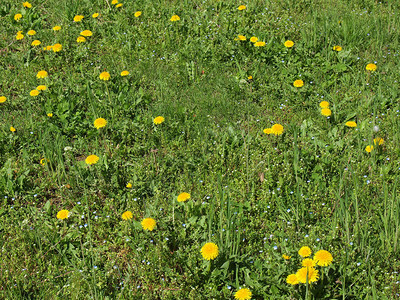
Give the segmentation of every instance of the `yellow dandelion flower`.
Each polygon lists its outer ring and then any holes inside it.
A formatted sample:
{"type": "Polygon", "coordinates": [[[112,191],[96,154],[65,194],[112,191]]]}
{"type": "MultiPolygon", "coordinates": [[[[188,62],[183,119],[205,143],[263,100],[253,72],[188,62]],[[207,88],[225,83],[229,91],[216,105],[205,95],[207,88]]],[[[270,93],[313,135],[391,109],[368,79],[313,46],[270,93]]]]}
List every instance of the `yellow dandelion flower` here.
{"type": "Polygon", "coordinates": [[[120,75],[123,76],[128,76],[130,74],[129,71],[123,70],[125,71],[122,71],[120,75]]]}
{"type": "Polygon", "coordinates": [[[283,254],[282,257],[286,260],[292,259],[290,258],[292,257],[285,254],[283,254]]]}
{"type": "Polygon", "coordinates": [[[367,147],[366,145],[365,151],[369,153],[373,150],[374,146],[373,148],[373,145],[368,145],[367,147]]]}
{"type": "Polygon", "coordinates": [[[299,283],[299,279],[298,281],[296,274],[291,274],[287,276],[286,281],[289,284],[293,285],[297,285],[299,283]]]}
{"type": "Polygon", "coordinates": [[[130,188],[128,189],[132,188],[132,183],[128,182],[126,186],[126,188],[130,188]]]}
{"type": "Polygon", "coordinates": [[[316,261],[312,260],[314,259],[309,258],[305,258],[302,262],[302,266],[305,267],[315,267],[316,265],[316,261]]]}
{"type": "Polygon", "coordinates": [[[157,116],[159,117],[154,118],[153,123],[156,125],[158,125],[164,122],[165,120],[165,118],[161,116],[157,116]]]}
{"type": "Polygon", "coordinates": [[[321,113],[322,115],[327,117],[331,116],[332,113],[330,109],[328,108],[323,108],[321,111],[321,113]]]}
{"type": "Polygon", "coordinates": [[[22,14],[18,14],[20,13],[16,14],[15,13],[14,19],[15,21],[19,21],[22,17],[22,14]]]}
{"type": "Polygon", "coordinates": [[[118,0],[112,0],[111,4],[114,5],[118,3],[118,0]]]}
{"type": "Polygon", "coordinates": [[[142,15],[142,12],[140,11],[136,11],[138,12],[135,12],[134,16],[137,18],[142,15]]]}
{"type": "Polygon", "coordinates": [[[37,32],[34,30],[30,30],[26,33],[31,36],[36,35],[37,32]]]}
{"type": "Polygon", "coordinates": [[[254,36],[250,38],[250,42],[255,43],[258,41],[258,38],[254,36]]]}
{"type": "Polygon", "coordinates": [[[88,30],[85,30],[81,32],[80,35],[85,37],[89,37],[93,35],[92,31],[88,30]]]}
{"type": "Polygon", "coordinates": [[[45,164],[49,162],[49,160],[45,158],[44,158],[42,158],[39,162],[42,166],[47,165],[45,164]]]}
{"type": "Polygon", "coordinates": [[[150,218],[146,218],[142,220],[141,224],[143,229],[146,230],[151,231],[155,228],[156,224],[156,221],[154,219],[150,218]]]}
{"type": "Polygon", "coordinates": [[[62,45],[58,43],[56,45],[55,43],[52,47],[53,52],[60,52],[62,49],[62,45]]]}
{"type": "Polygon", "coordinates": [[[382,138],[376,137],[378,138],[375,138],[373,141],[375,146],[376,145],[382,145],[384,143],[384,139],[382,138]]]}
{"type": "Polygon", "coordinates": [[[325,250],[320,250],[316,252],[314,256],[314,261],[320,266],[328,266],[332,263],[333,259],[333,257],[331,253],[325,250]]]}
{"type": "Polygon", "coordinates": [[[271,134],[272,133],[272,129],[270,128],[266,128],[262,131],[266,134],[271,134]]]}
{"type": "Polygon", "coordinates": [[[80,43],[82,43],[86,41],[86,38],[82,36],[80,36],[77,38],[77,42],[80,43]]]}
{"type": "Polygon", "coordinates": [[[304,85],[304,84],[303,80],[295,80],[293,84],[294,87],[303,87],[304,85]]]}
{"type": "Polygon", "coordinates": [[[257,47],[262,47],[266,45],[266,43],[262,41],[256,41],[258,42],[254,43],[254,46],[257,47]]]}
{"type": "Polygon", "coordinates": [[[89,165],[91,165],[95,164],[99,161],[99,157],[96,155],[90,155],[85,159],[85,163],[89,165]]]}
{"type": "Polygon", "coordinates": [[[246,37],[242,35],[238,35],[238,37],[234,39],[236,40],[245,41],[246,39],[246,37]]]}
{"type": "Polygon", "coordinates": [[[333,51],[337,51],[338,52],[342,51],[342,47],[337,45],[333,47],[333,51]]]}
{"type": "Polygon", "coordinates": [[[110,74],[107,72],[102,72],[99,76],[100,79],[106,81],[108,81],[110,78],[110,74]]]}
{"type": "Polygon", "coordinates": [[[49,117],[53,117],[53,113],[47,113],[48,118],[49,117]]]}
{"type": "Polygon", "coordinates": [[[45,47],[44,46],[43,50],[48,51],[52,50],[53,46],[51,45],[49,45],[45,47]]]}
{"type": "Polygon", "coordinates": [[[252,80],[253,78],[254,77],[250,75],[249,77],[248,75],[248,80],[252,80]]]}
{"type": "Polygon", "coordinates": [[[131,211],[126,211],[121,215],[123,216],[121,216],[123,220],[129,220],[133,218],[133,215],[131,211]]]}
{"type": "Polygon", "coordinates": [[[349,121],[344,124],[348,127],[357,127],[357,126],[356,122],[352,121],[349,121]]]}
{"type": "Polygon", "coordinates": [[[217,245],[215,243],[209,242],[210,243],[206,243],[201,249],[201,253],[204,259],[208,260],[212,260],[216,258],[217,257],[219,253],[219,249],[217,245]]]}
{"type": "Polygon", "coordinates": [[[12,126],[11,125],[10,130],[11,132],[15,132],[17,130],[12,126]]]}
{"type": "Polygon", "coordinates": [[[367,63],[366,70],[369,71],[373,72],[377,70],[377,65],[372,63],[368,64],[367,63]]]}
{"type": "Polygon", "coordinates": [[[180,194],[179,194],[177,198],[177,201],[180,202],[184,202],[188,200],[189,198],[190,200],[191,195],[188,193],[184,192],[180,194]]]}
{"type": "Polygon", "coordinates": [[[97,118],[94,122],[94,126],[97,130],[98,129],[105,127],[107,124],[107,123],[106,119],[102,118],[97,118]]]}
{"type": "Polygon", "coordinates": [[[271,128],[271,133],[275,135],[281,135],[284,131],[284,127],[280,124],[274,124],[271,128]]]}
{"type": "Polygon", "coordinates": [[[53,31],[57,31],[61,30],[61,26],[55,26],[51,29],[53,29],[53,31]]]}
{"type": "Polygon", "coordinates": [[[23,7],[27,8],[31,8],[33,6],[28,2],[24,2],[23,5],[23,7]]]}
{"type": "Polygon", "coordinates": [[[298,252],[299,255],[305,258],[305,257],[309,257],[312,253],[311,249],[307,246],[303,246],[303,248],[302,246],[298,252]]]}
{"type": "Polygon", "coordinates": [[[329,104],[330,105],[328,101],[324,101],[320,102],[319,106],[322,108],[329,108],[329,104]]]}
{"type": "Polygon", "coordinates": [[[299,269],[296,274],[297,279],[302,283],[306,283],[308,278],[308,282],[311,283],[315,282],[317,281],[319,277],[318,270],[315,269],[311,267],[304,267],[300,269],[299,269]]]}
{"type": "Polygon", "coordinates": [[[68,218],[69,214],[69,211],[67,210],[60,210],[57,214],[57,219],[61,219],[62,220],[68,218]]]}
{"type": "Polygon", "coordinates": [[[30,96],[34,97],[38,96],[40,92],[39,91],[35,89],[36,90],[31,90],[30,92],[30,96]]]}
{"type": "Polygon", "coordinates": [[[39,40],[35,40],[30,44],[33,46],[39,46],[41,43],[41,41],[39,40]]]}
{"type": "Polygon", "coordinates": [[[288,41],[285,41],[284,45],[285,47],[290,48],[294,46],[294,42],[290,40],[286,40],[288,41]]]}
{"type": "Polygon", "coordinates": [[[118,4],[114,7],[119,8],[123,6],[123,3],[120,3],[118,4]]]}
{"type": "Polygon", "coordinates": [[[252,296],[252,295],[251,291],[247,288],[242,288],[237,291],[234,296],[236,300],[250,300],[252,296]]]}
{"type": "Polygon", "coordinates": [[[41,91],[47,90],[47,86],[43,85],[39,85],[36,89],[36,90],[41,91]]]}
{"type": "Polygon", "coordinates": [[[239,9],[241,11],[246,9],[246,6],[245,5],[241,5],[238,7],[238,11],[239,9]]]}
{"type": "Polygon", "coordinates": [[[0,96],[0,103],[2,103],[6,102],[7,98],[4,96],[0,96]]]}
{"type": "Polygon", "coordinates": [[[92,16],[92,18],[97,18],[99,15],[99,13],[94,13],[92,16]]]}
{"type": "Polygon", "coordinates": [[[81,20],[85,17],[82,15],[76,15],[73,20],[75,21],[73,22],[78,22],[83,21],[81,20]]]}
{"type": "Polygon", "coordinates": [[[42,70],[38,72],[36,76],[36,77],[40,79],[40,78],[44,78],[48,77],[48,75],[47,71],[43,70],[42,70]]]}
{"type": "Polygon", "coordinates": [[[171,21],[173,22],[181,20],[179,19],[181,18],[177,15],[173,15],[170,20],[171,21]]]}
{"type": "Polygon", "coordinates": [[[18,40],[22,40],[24,37],[25,36],[21,33],[17,33],[16,38],[18,40]]]}

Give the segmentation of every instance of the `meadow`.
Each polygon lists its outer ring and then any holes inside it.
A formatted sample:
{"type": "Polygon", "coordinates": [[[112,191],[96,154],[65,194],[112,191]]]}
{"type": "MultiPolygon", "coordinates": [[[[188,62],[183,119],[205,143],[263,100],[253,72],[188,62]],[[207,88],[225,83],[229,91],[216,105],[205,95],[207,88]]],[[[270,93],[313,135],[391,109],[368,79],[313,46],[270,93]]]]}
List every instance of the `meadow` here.
{"type": "Polygon", "coordinates": [[[79,0],[1,0],[0,8],[0,299],[395,299],[400,298],[400,193],[400,145],[399,58],[400,2],[367,0],[255,0],[251,1],[217,0],[79,0]]]}

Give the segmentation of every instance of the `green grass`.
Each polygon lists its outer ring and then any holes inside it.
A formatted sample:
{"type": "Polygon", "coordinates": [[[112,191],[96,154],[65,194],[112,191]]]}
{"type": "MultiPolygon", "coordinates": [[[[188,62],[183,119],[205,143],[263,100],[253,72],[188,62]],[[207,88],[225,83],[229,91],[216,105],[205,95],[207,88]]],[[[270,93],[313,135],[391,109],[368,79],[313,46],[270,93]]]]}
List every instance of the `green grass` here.
{"type": "Polygon", "coordinates": [[[399,194],[400,154],[400,122],[398,52],[400,23],[399,4],[395,1],[294,1],[290,0],[241,2],[209,0],[201,1],[124,1],[119,9],[109,1],[31,1],[33,7],[24,9],[21,2],[6,0],[0,3],[0,95],[8,98],[0,107],[0,299],[234,299],[234,293],[244,287],[251,289],[253,299],[393,299],[399,298],[400,210],[399,194]],[[309,246],[313,252],[323,249],[333,254],[333,263],[328,267],[318,267],[320,278],[316,283],[293,285],[286,284],[286,277],[301,268],[301,258],[297,252],[303,246],[309,246]],[[199,252],[206,242],[217,243],[220,253],[215,260],[205,261],[199,252]],[[284,125],[284,132],[281,136],[267,135],[262,131],[276,123],[284,125]],[[154,231],[143,231],[140,221],[150,216],[158,222],[154,231]],[[320,114],[319,102],[329,101],[332,114],[328,119],[320,114]],[[75,40],[85,28],[94,33],[81,45],[75,40]],[[28,94],[41,83],[49,88],[34,98],[28,94]],[[379,137],[385,140],[368,154],[364,148],[379,137]],[[92,153],[100,157],[98,164],[88,166],[84,159],[92,153]],[[254,47],[249,40],[253,35],[266,42],[265,47],[254,47]],[[191,199],[181,204],[176,200],[181,191],[191,193],[191,199]],[[99,117],[107,119],[107,126],[98,130],[92,124],[99,117]],[[62,43],[61,52],[43,51],[44,46],[62,43]],[[55,216],[62,208],[70,211],[69,219],[59,220],[55,216]],[[99,80],[99,74],[106,71],[112,76],[109,81],[99,80]],[[134,216],[128,222],[120,217],[128,209],[134,216]],[[376,62],[377,72],[367,72],[365,66],[376,62]],[[47,70],[48,78],[36,79],[39,70],[47,70]],[[156,126],[152,119],[162,115],[166,121],[156,126]],[[72,22],[77,13],[86,16],[81,23],[72,22]],[[295,88],[292,83],[299,78],[305,82],[303,87],[295,88]],[[294,47],[288,50],[283,45],[286,40],[294,40],[294,47]],[[345,122],[357,121],[357,128],[347,128],[345,122]],[[25,37],[21,41],[14,38],[20,29],[25,37]],[[43,43],[37,47],[30,46],[35,38],[43,43]],[[26,34],[31,28],[38,32],[32,38],[26,34]],[[180,15],[180,21],[170,22],[173,14],[180,15]],[[342,45],[342,52],[332,51],[334,45],[342,45]],[[24,15],[20,21],[13,20],[16,13],[24,15]],[[246,36],[246,41],[234,40],[240,34],[246,36]],[[129,76],[120,77],[122,70],[129,70],[129,76]],[[51,30],[56,24],[63,28],[57,32],[51,30]],[[242,3],[248,7],[242,11],[236,9],[242,3]],[[96,12],[101,14],[96,20],[90,16],[96,12]],[[134,17],[135,11],[143,11],[139,18],[134,17]],[[282,253],[291,256],[290,260],[282,259],[282,253]]]}

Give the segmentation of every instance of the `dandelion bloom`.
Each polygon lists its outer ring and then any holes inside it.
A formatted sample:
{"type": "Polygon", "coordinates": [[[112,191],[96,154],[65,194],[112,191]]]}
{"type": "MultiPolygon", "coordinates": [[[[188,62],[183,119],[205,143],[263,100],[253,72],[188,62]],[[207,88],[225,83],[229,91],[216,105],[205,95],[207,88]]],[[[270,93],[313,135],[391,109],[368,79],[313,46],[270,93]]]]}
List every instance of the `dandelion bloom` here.
{"type": "Polygon", "coordinates": [[[208,260],[212,260],[216,258],[218,256],[219,252],[218,246],[214,243],[211,242],[207,243],[201,248],[201,253],[204,259],[208,260]]]}
{"type": "Polygon", "coordinates": [[[155,228],[156,224],[156,221],[154,219],[150,218],[146,218],[142,220],[141,224],[143,229],[146,230],[151,231],[155,228]]]}
{"type": "Polygon", "coordinates": [[[99,157],[96,155],[89,155],[85,160],[86,164],[91,165],[95,164],[99,161],[99,157]]]}
{"type": "Polygon", "coordinates": [[[266,45],[266,43],[262,41],[259,41],[253,44],[255,45],[253,46],[258,47],[262,47],[266,45]]]}
{"type": "Polygon", "coordinates": [[[250,290],[246,288],[242,288],[237,291],[234,296],[235,296],[235,299],[240,300],[250,300],[252,295],[252,294],[250,290]]]}
{"type": "Polygon", "coordinates": [[[19,21],[22,17],[22,14],[15,14],[14,19],[15,21],[19,21]]]}
{"type": "Polygon", "coordinates": [[[68,218],[69,212],[68,210],[60,210],[57,214],[57,219],[61,219],[62,220],[68,218]]]}
{"type": "Polygon", "coordinates": [[[173,15],[170,20],[171,21],[173,22],[181,20],[179,19],[181,18],[177,15],[173,15]]]}
{"type": "Polygon", "coordinates": [[[31,36],[36,35],[36,31],[34,30],[30,30],[26,33],[31,36]]]}
{"type": "Polygon", "coordinates": [[[375,146],[376,145],[379,144],[377,145],[382,145],[384,143],[384,139],[382,138],[377,137],[377,139],[376,137],[373,141],[375,146]]]}
{"type": "Polygon", "coordinates": [[[86,41],[86,38],[82,36],[80,36],[77,38],[77,42],[80,43],[82,43],[86,41]]]}
{"type": "Polygon", "coordinates": [[[248,75],[248,80],[252,80],[253,78],[254,77],[250,75],[249,77],[248,75]]]}
{"type": "Polygon", "coordinates": [[[52,47],[53,52],[60,52],[62,49],[62,45],[58,43],[56,45],[55,43],[52,47]]]}
{"type": "Polygon", "coordinates": [[[305,267],[315,267],[316,265],[316,261],[314,261],[314,260],[310,258],[307,258],[302,261],[302,266],[305,267]]]}
{"type": "Polygon", "coordinates": [[[41,91],[47,90],[47,87],[44,85],[39,85],[36,89],[36,90],[41,91]]]}
{"type": "Polygon", "coordinates": [[[82,15],[76,15],[73,20],[75,21],[73,22],[78,22],[83,21],[81,20],[85,17],[82,15]]]}
{"type": "Polygon", "coordinates": [[[308,278],[308,282],[310,283],[315,282],[317,281],[319,277],[318,270],[315,269],[311,267],[302,267],[304,268],[299,269],[296,274],[297,279],[302,283],[306,283],[307,281],[307,276],[308,278]],[[307,275],[308,272],[308,277],[307,275]]]}
{"type": "Polygon", "coordinates": [[[286,40],[288,41],[285,41],[284,45],[285,47],[290,48],[294,46],[294,42],[290,40],[286,40]]]}
{"type": "Polygon", "coordinates": [[[137,19],[140,15],[141,17],[142,12],[140,11],[137,11],[137,13],[136,11],[134,15],[137,19]]]}
{"type": "Polygon", "coordinates": [[[42,158],[39,162],[43,167],[48,161],[46,158],[42,158]]]}
{"type": "Polygon", "coordinates": [[[35,40],[30,44],[33,46],[39,46],[41,43],[41,41],[39,40],[35,40]]]}
{"type": "Polygon", "coordinates": [[[330,109],[328,108],[323,108],[321,111],[321,113],[322,115],[327,117],[331,116],[332,113],[330,109]]]}
{"type": "Polygon", "coordinates": [[[126,76],[130,74],[129,71],[123,70],[125,71],[122,71],[120,75],[122,76],[126,76]]]}
{"type": "Polygon", "coordinates": [[[47,113],[48,118],[49,117],[53,117],[53,113],[47,113]]]}
{"type": "Polygon", "coordinates": [[[177,201],[180,202],[184,202],[188,200],[189,198],[190,200],[191,195],[188,193],[185,192],[181,193],[179,196],[178,194],[177,201]]]}
{"type": "Polygon", "coordinates": [[[341,51],[342,51],[342,47],[337,45],[333,47],[333,50],[338,52],[341,51]]]}
{"type": "Polygon", "coordinates": [[[132,185],[129,181],[126,186],[126,188],[130,188],[128,189],[132,188],[132,185]]]}
{"type": "Polygon", "coordinates": [[[158,125],[164,122],[165,120],[165,118],[161,116],[157,116],[159,117],[154,118],[153,123],[154,121],[154,124],[158,125]]]}
{"type": "Polygon", "coordinates": [[[104,127],[107,125],[107,121],[103,118],[97,118],[94,122],[94,127],[97,129],[104,127]]]}
{"type": "Polygon", "coordinates": [[[89,30],[85,30],[81,32],[80,35],[82,36],[89,37],[93,35],[93,33],[89,30]]]}
{"type": "Polygon", "coordinates": [[[299,255],[303,257],[308,257],[310,256],[312,252],[310,248],[307,246],[303,246],[303,248],[302,246],[298,252],[299,255]]]}
{"type": "Polygon", "coordinates": [[[267,128],[262,131],[266,134],[271,134],[272,133],[272,129],[271,128],[267,128]]]}
{"type": "Polygon", "coordinates": [[[367,147],[366,145],[365,151],[369,153],[373,150],[373,145],[368,145],[367,147]]]}
{"type": "Polygon", "coordinates": [[[328,108],[330,104],[329,103],[328,101],[324,101],[320,102],[319,106],[322,108],[328,108]]]}
{"type": "Polygon", "coordinates": [[[245,10],[246,8],[246,6],[245,5],[241,5],[238,7],[238,10],[242,11],[240,10],[245,10]]]}
{"type": "Polygon", "coordinates": [[[42,70],[38,72],[36,76],[36,77],[40,79],[40,78],[44,78],[48,77],[48,75],[47,71],[43,70],[42,70]]]}
{"type": "Polygon", "coordinates": [[[286,260],[288,260],[292,257],[285,254],[282,255],[282,257],[286,260]]]}
{"type": "Polygon", "coordinates": [[[367,64],[366,69],[366,70],[371,71],[372,71],[372,72],[377,70],[377,68],[376,64],[370,63],[371,64],[367,64]]]}
{"type": "Polygon", "coordinates": [[[17,41],[18,40],[22,40],[24,38],[24,34],[23,36],[22,31],[19,31],[16,36],[17,41]]]}
{"type": "Polygon", "coordinates": [[[332,263],[333,259],[332,254],[329,252],[325,250],[320,250],[316,252],[314,256],[314,261],[320,266],[328,266],[332,263]]]}
{"type": "Polygon", "coordinates": [[[48,51],[52,50],[53,45],[52,47],[52,45],[49,45],[45,47],[44,46],[43,50],[48,51]]]}
{"type": "Polygon", "coordinates": [[[133,215],[131,211],[126,211],[121,215],[123,216],[121,216],[123,220],[129,220],[133,218],[133,215]]]}
{"type": "Polygon", "coordinates": [[[99,15],[99,13],[94,13],[92,16],[92,18],[97,18],[99,15]]]}
{"type": "Polygon", "coordinates": [[[303,80],[295,80],[293,84],[294,87],[303,87],[304,83],[303,80]]]}
{"type": "Polygon", "coordinates": [[[286,281],[288,284],[295,285],[299,283],[299,279],[298,281],[296,274],[291,274],[287,276],[286,281]]]}
{"type": "Polygon", "coordinates": [[[0,103],[2,103],[6,102],[7,98],[4,96],[0,96],[0,103]]]}
{"type": "Polygon", "coordinates": [[[284,129],[282,125],[280,124],[274,124],[271,128],[271,133],[275,135],[281,135],[284,131],[284,129]]]}
{"type": "Polygon", "coordinates": [[[258,41],[258,38],[254,36],[250,38],[250,42],[255,43],[258,41]]]}
{"type": "Polygon", "coordinates": [[[118,3],[118,0],[112,0],[111,4],[114,5],[118,3]]]}
{"type": "Polygon", "coordinates": [[[10,130],[11,132],[15,132],[17,130],[12,126],[11,125],[10,130]]]}
{"type": "Polygon", "coordinates": [[[102,72],[99,76],[100,79],[106,81],[108,81],[110,78],[110,74],[107,72],[102,72]]]}
{"type": "Polygon", "coordinates": [[[31,8],[33,6],[28,2],[24,2],[23,5],[23,7],[27,8],[31,8]]]}
{"type": "Polygon", "coordinates": [[[234,39],[236,40],[245,41],[246,39],[246,37],[242,35],[238,35],[238,37],[234,39]]]}
{"type": "Polygon", "coordinates": [[[115,6],[117,8],[124,6],[123,5],[123,3],[120,3],[115,6]]]}
{"type": "Polygon", "coordinates": [[[357,127],[357,126],[356,122],[352,121],[349,121],[344,124],[348,127],[357,127]]]}
{"type": "Polygon", "coordinates": [[[30,96],[34,97],[38,96],[40,92],[39,91],[35,89],[36,90],[31,90],[30,92],[30,96]]]}
{"type": "Polygon", "coordinates": [[[61,26],[55,26],[51,29],[53,29],[53,31],[57,31],[61,30],[61,26]]]}

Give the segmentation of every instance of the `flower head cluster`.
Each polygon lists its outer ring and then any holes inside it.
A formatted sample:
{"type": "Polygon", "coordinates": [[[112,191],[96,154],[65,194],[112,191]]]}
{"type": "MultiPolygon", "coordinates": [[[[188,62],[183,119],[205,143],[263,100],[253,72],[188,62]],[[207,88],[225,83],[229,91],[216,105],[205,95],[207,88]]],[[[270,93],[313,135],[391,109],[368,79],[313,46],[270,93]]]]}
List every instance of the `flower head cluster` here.
{"type": "Polygon", "coordinates": [[[179,196],[178,194],[177,201],[180,202],[184,202],[190,199],[191,195],[189,193],[185,192],[181,193],[179,196]]]}
{"type": "Polygon", "coordinates": [[[337,51],[338,52],[342,51],[342,47],[337,45],[333,47],[333,51],[337,51]]]}
{"type": "Polygon", "coordinates": [[[102,72],[99,76],[100,79],[106,81],[108,81],[110,78],[110,74],[107,72],[102,72]]]}
{"type": "Polygon", "coordinates": [[[181,18],[177,15],[173,15],[170,20],[171,21],[173,22],[181,20],[179,19],[181,18]]]}
{"type": "Polygon", "coordinates": [[[142,220],[141,224],[143,229],[146,230],[151,231],[155,228],[156,224],[156,221],[154,219],[150,218],[146,218],[142,220]]]}
{"type": "Polygon", "coordinates": [[[107,123],[106,119],[102,118],[97,118],[94,122],[94,126],[97,130],[98,129],[105,127],[107,124],[107,123]]]}
{"type": "Polygon", "coordinates": [[[235,299],[240,300],[250,300],[252,296],[252,292],[247,288],[241,288],[234,294],[235,299]]]}
{"type": "Polygon", "coordinates": [[[159,117],[154,118],[153,123],[156,125],[158,125],[164,122],[165,120],[165,118],[161,116],[157,116],[159,117]]]}
{"type": "Polygon", "coordinates": [[[69,214],[69,211],[67,210],[60,210],[57,214],[57,219],[61,219],[62,220],[68,218],[69,214]]]}
{"type": "Polygon", "coordinates": [[[372,63],[368,64],[367,63],[366,70],[369,71],[373,72],[377,70],[377,65],[372,63]]]}
{"type": "Polygon", "coordinates": [[[131,211],[126,211],[121,215],[123,216],[121,216],[123,220],[129,220],[133,218],[133,215],[131,211]]]}
{"type": "Polygon", "coordinates": [[[293,86],[299,88],[304,86],[304,84],[303,80],[299,79],[294,81],[293,86]]]}
{"type": "Polygon", "coordinates": [[[290,48],[294,46],[294,42],[290,40],[286,40],[288,41],[285,41],[284,45],[285,47],[290,48]]]}
{"type": "Polygon", "coordinates": [[[217,245],[214,243],[210,242],[205,244],[204,245],[201,249],[201,253],[204,259],[209,260],[213,260],[217,257],[219,253],[219,249],[217,245]]]}
{"type": "Polygon", "coordinates": [[[96,155],[89,155],[85,160],[86,164],[91,165],[95,164],[99,161],[99,157],[96,155]]]}

